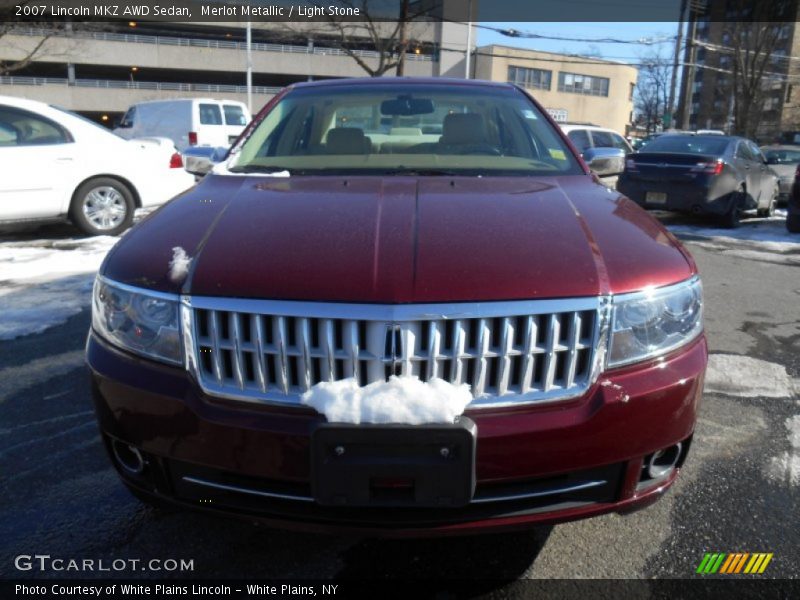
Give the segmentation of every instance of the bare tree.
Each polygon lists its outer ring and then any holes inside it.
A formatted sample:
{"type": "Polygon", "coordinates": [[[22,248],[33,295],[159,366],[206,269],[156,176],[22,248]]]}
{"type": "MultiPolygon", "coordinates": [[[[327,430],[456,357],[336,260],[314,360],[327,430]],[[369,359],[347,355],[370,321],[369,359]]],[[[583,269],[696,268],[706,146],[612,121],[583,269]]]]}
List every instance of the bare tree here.
{"type": "MultiPolygon", "coordinates": [[[[15,19],[15,7],[4,2],[0,6],[0,48],[5,49],[4,56],[0,56],[0,76],[9,74],[27,67],[33,62],[44,55],[47,42],[57,31],[55,27],[47,26],[41,36],[30,36],[20,39],[19,34],[28,31],[33,28],[39,29],[45,26],[41,23],[19,21],[15,19]]],[[[31,0],[14,3],[22,6],[32,4],[31,0]]]]}
{"type": "Polygon", "coordinates": [[[718,94],[728,97],[732,102],[733,129],[735,133],[751,138],[755,137],[762,122],[766,101],[775,87],[782,89],[782,85],[774,86],[784,80],[788,70],[788,63],[776,53],[786,39],[781,32],[786,25],[781,12],[786,7],[776,2],[753,3],[745,0],[737,0],[736,5],[742,16],[749,17],[751,21],[729,21],[723,31],[723,40],[719,51],[722,65],[726,65],[731,75],[723,80],[729,82],[726,89],[719,89],[718,94]]]}
{"type": "Polygon", "coordinates": [[[306,24],[287,23],[283,24],[284,32],[295,36],[304,35],[341,51],[352,59],[371,77],[381,76],[394,69],[399,77],[405,73],[405,58],[410,49],[417,47],[419,43],[414,34],[416,22],[431,15],[432,3],[415,0],[397,0],[396,14],[389,9],[385,1],[379,8],[368,0],[339,0],[338,5],[348,8],[358,8],[360,15],[357,21],[344,18],[331,17],[310,27],[306,24]],[[375,56],[365,55],[364,50],[376,52],[375,56]]]}
{"type": "Polygon", "coordinates": [[[637,121],[645,126],[646,131],[650,133],[656,130],[658,126],[662,124],[664,115],[668,112],[668,103],[672,68],[670,58],[655,52],[642,57],[636,89],[634,104],[637,115],[637,121]]]}

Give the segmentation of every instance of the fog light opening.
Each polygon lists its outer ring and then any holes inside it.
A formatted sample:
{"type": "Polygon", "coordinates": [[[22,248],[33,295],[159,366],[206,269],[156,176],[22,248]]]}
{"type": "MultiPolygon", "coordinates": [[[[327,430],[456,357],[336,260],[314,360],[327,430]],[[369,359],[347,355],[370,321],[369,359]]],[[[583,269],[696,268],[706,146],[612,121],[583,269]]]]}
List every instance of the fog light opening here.
{"type": "Polygon", "coordinates": [[[117,440],[113,440],[111,445],[114,456],[118,464],[127,472],[133,475],[138,475],[142,473],[144,469],[144,460],[138,449],[133,446],[124,443],[117,440]]]}
{"type": "Polygon", "coordinates": [[[650,478],[657,479],[668,475],[675,467],[681,455],[682,444],[679,443],[668,448],[655,452],[651,457],[647,466],[647,473],[650,478]]]}

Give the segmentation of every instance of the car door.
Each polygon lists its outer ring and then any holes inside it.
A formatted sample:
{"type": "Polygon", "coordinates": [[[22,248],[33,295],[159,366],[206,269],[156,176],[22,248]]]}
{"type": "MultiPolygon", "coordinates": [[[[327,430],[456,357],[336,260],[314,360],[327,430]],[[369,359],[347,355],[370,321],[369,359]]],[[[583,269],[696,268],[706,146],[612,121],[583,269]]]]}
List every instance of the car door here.
{"type": "Polygon", "coordinates": [[[766,159],[761,151],[755,143],[748,140],[747,142],[748,148],[754,157],[754,168],[759,176],[759,192],[760,190],[759,206],[765,207],[769,204],[770,195],[774,189],[777,178],[766,163],[766,159]]]}
{"type": "Polygon", "coordinates": [[[69,171],[75,157],[73,138],[66,129],[54,121],[30,111],[11,106],[0,104],[0,126],[4,133],[0,141],[0,163],[2,170],[0,181],[0,220],[34,219],[60,216],[66,190],[64,182],[69,180],[69,171]]]}
{"type": "Polygon", "coordinates": [[[761,179],[760,166],[756,164],[756,160],[751,151],[746,140],[738,140],[734,159],[738,172],[743,179],[746,187],[748,196],[754,201],[757,201],[760,193],[760,185],[761,179]]]}

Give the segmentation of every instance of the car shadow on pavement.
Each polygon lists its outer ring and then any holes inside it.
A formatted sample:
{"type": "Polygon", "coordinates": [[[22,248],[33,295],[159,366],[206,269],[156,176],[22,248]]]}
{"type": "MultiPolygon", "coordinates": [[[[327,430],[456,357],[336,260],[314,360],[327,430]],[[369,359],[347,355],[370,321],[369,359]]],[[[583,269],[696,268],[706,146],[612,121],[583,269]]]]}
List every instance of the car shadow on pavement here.
{"type": "MultiPolygon", "coordinates": [[[[385,540],[375,539],[364,540],[347,549],[342,555],[344,567],[336,576],[336,580],[388,580],[392,579],[405,580],[483,581],[481,593],[488,592],[509,582],[519,579],[530,567],[546,543],[554,526],[541,526],[513,532],[430,539],[385,540]]],[[[477,592],[473,584],[471,590],[477,592]]]]}

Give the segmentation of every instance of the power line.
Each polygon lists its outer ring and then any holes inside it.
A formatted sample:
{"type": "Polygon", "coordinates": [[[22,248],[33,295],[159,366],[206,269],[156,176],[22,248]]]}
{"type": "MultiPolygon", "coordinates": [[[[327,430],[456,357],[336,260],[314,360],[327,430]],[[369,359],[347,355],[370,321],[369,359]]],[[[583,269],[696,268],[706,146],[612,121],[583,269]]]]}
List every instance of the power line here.
{"type": "Polygon", "coordinates": [[[494,27],[487,25],[476,24],[475,27],[492,31],[508,37],[515,38],[550,40],[589,43],[619,44],[640,45],[655,45],[675,41],[676,36],[664,36],[653,38],[646,37],[634,39],[626,39],[606,37],[607,38],[589,38],[565,36],[558,36],[541,34],[528,31],[523,31],[511,28],[509,29],[494,27]]]}

